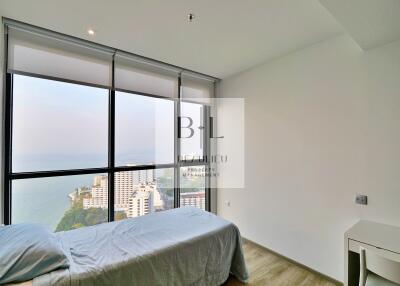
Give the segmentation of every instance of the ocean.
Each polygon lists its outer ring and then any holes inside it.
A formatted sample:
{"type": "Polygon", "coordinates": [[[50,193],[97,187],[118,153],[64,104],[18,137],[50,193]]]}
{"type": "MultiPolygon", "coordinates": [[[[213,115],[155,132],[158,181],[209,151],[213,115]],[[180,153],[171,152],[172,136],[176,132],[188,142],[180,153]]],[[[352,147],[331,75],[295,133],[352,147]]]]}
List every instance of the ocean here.
{"type": "Polygon", "coordinates": [[[77,188],[81,186],[91,186],[94,175],[81,175],[77,176],[71,176],[31,179],[15,180],[12,184],[12,223],[29,222],[39,223],[48,226],[50,230],[54,231],[57,225],[63,216],[65,212],[69,209],[71,202],[68,194],[72,192],[77,188]]]}
{"type": "MultiPolygon", "coordinates": [[[[50,230],[54,231],[60,220],[71,205],[71,199],[67,196],[77,188],[84,186],[91,187],[94,177],[101,174],[92,174],[90,175],[82,175],[42,178],[13,180],[12,185],[12,223],[30,222],[43,224],[47,226],[50,230]]],[[[54,170],[78,168],[103,167],[107,164],[107,157],[96,155],[87,156],[79,155],[37,155],[33,156],[13,157],[14,172],[30,171],[35,170],[54,170]]],[[[120,165],[125,165],[135,161],[138,164],[145,162],[150,162],[149,157],[153,157],[142,153],[140,154],[134,154],[118,156],[120,165]]]]}

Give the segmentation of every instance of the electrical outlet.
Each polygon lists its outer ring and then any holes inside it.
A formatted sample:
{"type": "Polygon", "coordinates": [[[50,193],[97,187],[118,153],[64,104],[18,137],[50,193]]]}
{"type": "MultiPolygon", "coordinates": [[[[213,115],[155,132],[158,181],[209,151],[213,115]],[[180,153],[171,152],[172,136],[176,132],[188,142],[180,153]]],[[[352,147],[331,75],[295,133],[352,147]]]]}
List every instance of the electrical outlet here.
{"type": "Polygon", "coordinates": [[[229,207],[230,207],[231,204],[230,201],[225,201],[225,205],[229,207]]]}
{"type": "Polygon", "coordinates": [[[367,205],[368,203],[368,197],[365,195],[357,194],[356,197],[355,202],[356,204],[367,205]]]}

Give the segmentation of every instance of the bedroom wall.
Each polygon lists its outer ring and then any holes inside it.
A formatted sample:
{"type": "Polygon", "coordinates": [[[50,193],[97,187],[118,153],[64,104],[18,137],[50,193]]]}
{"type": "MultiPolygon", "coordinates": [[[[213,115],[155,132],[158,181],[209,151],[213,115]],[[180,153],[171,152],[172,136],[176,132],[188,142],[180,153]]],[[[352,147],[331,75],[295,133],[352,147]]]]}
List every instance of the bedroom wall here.
{"type": "MultiPolygon", "coordinates": [[[[245,189],[220,189],[218,195],[218,214],[236,223],[245,237],[338,280],[343,281],[343,235],[348,228],[361,218],[400,226],[400,41],[364,52],[347,36],[343,35],[307,48],[223,80],[218,94],[223,97],[245,97],[245,189]],[[369,206],[354,205],[355,193],[368,194],[369,206]]],[[[224,112],[223,106],[218,112],[224,112]]]]}

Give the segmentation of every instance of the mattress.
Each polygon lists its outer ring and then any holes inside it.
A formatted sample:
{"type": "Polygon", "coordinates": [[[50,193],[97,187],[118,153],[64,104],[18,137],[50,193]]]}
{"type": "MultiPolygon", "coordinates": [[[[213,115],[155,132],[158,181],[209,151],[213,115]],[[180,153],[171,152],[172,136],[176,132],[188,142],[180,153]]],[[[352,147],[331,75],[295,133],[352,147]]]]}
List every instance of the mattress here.
{"type": "Polygon", "coordinates": [[[147,215],[141,217],[63,232],[57,234],[66,253],[71,265],[69,269],[57,270],[33,279],[33,286],[48,286],[52,285],[63,286],[100,286],[112,285],[116,286],[155,285],[221,285],[231,273],[243,282],[247,281],[248,275],[243,255],[240,233],[238,229],[234,224],[208,212],[203,211],[193,207],[185,207],[147,215]]]}

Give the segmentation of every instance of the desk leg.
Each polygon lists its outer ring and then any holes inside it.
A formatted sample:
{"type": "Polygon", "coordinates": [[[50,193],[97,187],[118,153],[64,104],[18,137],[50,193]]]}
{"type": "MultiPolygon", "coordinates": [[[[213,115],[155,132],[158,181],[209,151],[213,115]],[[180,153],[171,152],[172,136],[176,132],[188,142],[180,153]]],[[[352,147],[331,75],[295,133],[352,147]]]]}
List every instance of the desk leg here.
{"type": "Polygon", "coordinates": [[[348,286],[358,286],[359,284],[360,264],[360,256],[359,254],[355,252],[349,251],[348,254],[348,275],[347,279],[348,283],[348,286]]]}
{"type": "Polygon", "coordinates": [[[348,239],[349,238],[345,237],[344,242],[344,286],[349,286],[348,280],[349,266],[349,246],[348,239]]]}
{"type": "Polygon", "coordinates": [[[349,242],[347,237],[345,237],[344,246],[345,253],[344,254],[344,286],[358,286],[359,284],[359,275],[360,269],[359,254],[355,252],[350,251],[349,248],[349,242]]]}

